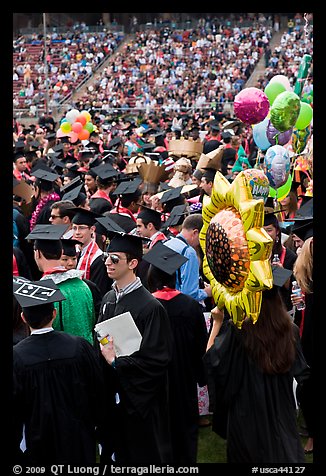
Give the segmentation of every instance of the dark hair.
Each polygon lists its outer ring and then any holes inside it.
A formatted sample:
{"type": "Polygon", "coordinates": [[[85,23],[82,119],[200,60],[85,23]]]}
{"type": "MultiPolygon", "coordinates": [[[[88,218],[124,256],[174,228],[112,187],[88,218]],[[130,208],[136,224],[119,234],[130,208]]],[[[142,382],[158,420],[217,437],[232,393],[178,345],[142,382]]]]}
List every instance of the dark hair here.
{"type": "Polygon", "coordinates": [[[36,306],[30,306],[23,309],[23,313],[25,318],[28,325],[34,329],[39,329],[43,327],[51,321],[53,317],[54,303],[46,303],[36,306]]]}
{"type": "Polygon", "coordinates": [[[262,303],[259,317],[255,325],[251,319],[246,319],[243,323],[241,331],[244,341],[244,345],[249,355],[256,365],[264,372],[268,374],[280,374],[288,372],[292,366],[295,358],[296,349],[295,344],[294,326],[286,309],[278,288],[274,287],[271,290],[262,292],[262,303]]]}
{"type": "Polygon", "coordinates": [[[148,283],[148,288],[151,293],[155,292],[155,291],[163,289],[165,286],[174,289],[176,284],[176,272],[171,275],[161,270],[154,265],[150,265],[148,269],[147,277],[148,283]]]}

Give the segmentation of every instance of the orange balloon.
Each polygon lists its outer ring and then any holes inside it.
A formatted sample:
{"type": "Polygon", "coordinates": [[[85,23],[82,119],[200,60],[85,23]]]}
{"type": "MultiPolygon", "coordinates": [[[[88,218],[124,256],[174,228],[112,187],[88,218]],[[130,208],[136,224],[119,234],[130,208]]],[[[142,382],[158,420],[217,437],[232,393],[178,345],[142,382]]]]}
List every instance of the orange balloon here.
{"type": "Polygon", "coordinates": [[[87,140],[89,138],[90,134],[88,130],[84,129],[82,129],[78,135],[78,138],[81,140],[87,140]]]}
{"type": "Polygon", "coordinates": [[[75,121],[76,122],[78,122],[82,124],[82,126],[86,126],[85,125],[87,121],[86,117],[84,116],[86,115],[80,115],[82,114],[78,115],[75,121]]]}

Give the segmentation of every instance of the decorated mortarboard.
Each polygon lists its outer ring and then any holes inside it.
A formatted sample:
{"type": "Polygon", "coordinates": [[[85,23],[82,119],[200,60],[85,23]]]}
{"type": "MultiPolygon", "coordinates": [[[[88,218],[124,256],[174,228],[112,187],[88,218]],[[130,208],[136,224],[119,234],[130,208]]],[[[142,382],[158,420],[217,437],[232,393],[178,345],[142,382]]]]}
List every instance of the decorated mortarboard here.
{"type": "Polygon", "coordinates": [[[136,178],[132,180],[124,181],[120,182],[118,186],[113,193],[115,195],[120,195],[118,196],[132,194],[136,193],[137,190],[142,182],[142,178],[136,178]]]}
{"type": "Polygon", "coordinates": [[[38,179],[43,182],[45,181],[46,182],[52,183],[57,179],[59,178],[59,175],[53,172],[52,168],[51,171],[51,172],[42,168],[39,168],[33,172],[31,170],[31,175],[35,176],[38,179]]]}
{"type": "Polygon", "coordinates": [[[81,225],[94,226],[96,222],[96,218],[101,216],[101,215],[93,211],[86,209],[78,207],[73,207],[68,210],[70,210],[75,213],[71,220],[73,224],[81,225]]]}
{"type": "Polygon", "coordinates": [[[166,228],[181,225],[188,214],[187,209],[187,205],[185,204],[183,205],[178,205],[174,207],[173,208],[170,213],[170,215],[164,224],[164,228],[166,228]]]}
{"type": "Polygon", "coordinates": [[[150,160],[150,163],[141,163],[138,167],[138,171],[144,182],[147,182],[157,184],[168,179],[169,173],[165,168],[164,165],[158,165],[154,162],[150,160]]]}
{"type": "Polygon", "coordinates": [[[115,176],[117,179],[119,172],[110,164],[102,164],[98,166],[93,168],[93,171],[96,173],[100,180],[104,180],[113,179],[115,176]]]}
{"type": "Polygon", "coordinates": [[[169,143],[168,149],[169,155],[173,155],[179,157],[195,157],[200,155],[203,151],[203,142],[197,142],[192,140],[184,139],[172,139],[169,143]]]}
{"type": "Polygon", "coordinates": [[[290,277],[292,274],[292,270],[287,269],[279,266],[272,266],[273,284],[275,286],[282,287],[290,277]]]}
{"type": "Polygon", "coordinates": [[[62,254],[69,256],[76,256],[76,255],[78,252],[77,248],[76,250],[76,245],[82,245],[82,242],[79,241],[75,239],[69,238],[71,239],[61,239],[63,250],[62,254]]]}
{"type": "Polygon", "coordinates": [[[118,252],[122,252],[130,254],[140,259],[142,258],[143,254],[143,243],[144,239],[140,236],[127,233],[115,233],[111,240],[107,248],[107,253],[118,252]]]}
{"type": "Polygon", "coordinates": [[[105,233],[102,234],[109,236],[115,233],[125,233],[125,230],[118,225],[110,216],[106,215],[101,217],[96,218],[96,220],[104,229],[105,233]]]}
{"type": "Polygon", "coordinates": [[[143,257],[144,261],[145,261],[158,268],[162,271],[170,275],[176,272],[184,263],[188,261],[188,258],[173,250],[165,245],[161,242],[157,242],[155,246],[150,249],[143,257]]]}
{"type": "Polygon", "coordinates": [[[31,281],[24,278],[17,277],[13,277],[13,294],[22,308],[27,308],[33,306],[39,306],[43,304],[50,304],[56,302],[62,301],[66,299],[60,290],[58,286],[54,283],[52,279],[48,279],[39,281],[31,281]]]}
{"type": "Polygon", "coordinates": [[[72,201],[76,207],[77,207],[84,202],[85,202],[86,198],[86,194],[82,192],[84,185],[82,184],[75,187],[66,193],[62,196],[62,200],[65,200],[72,201]]]}
{"type": "MultiPolygon", "coordinates": [[[[202,153],[200,157],[196,166],[196,170],[199,169],[203,171],[204,173],[205,168],[209,168],[217,170],[221,168],[221,163],[225,147],[224,145],[221,145],[206,153],[202,153]]],[[[214,141],[210,141],[207,143],[212,142],[214,141]]]]}
{"type": "Polygon", "coordinates": [[[14,176],[13,178],[13,194],[23,199],[26,203],[27,204],[31,202],[32,198],[35,194],[35,191],[33,186],[29,184],[24,180],[18,181],[14,176]]]}

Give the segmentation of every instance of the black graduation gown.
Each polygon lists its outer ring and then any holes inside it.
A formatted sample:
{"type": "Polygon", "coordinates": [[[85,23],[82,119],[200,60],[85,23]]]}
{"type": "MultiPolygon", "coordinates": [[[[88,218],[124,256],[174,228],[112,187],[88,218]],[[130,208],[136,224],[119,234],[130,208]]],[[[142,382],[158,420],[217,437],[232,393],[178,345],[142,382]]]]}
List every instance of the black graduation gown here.
{"type": "Polygon", "coordinates": [[[110,290],[113,282],[111,278],[109,278],[102,256],[98,256],[92,263],[90,267],[90,271],[89,280],[95,283],[99,289],[101,293],[102,297],[110,290]]]}
{"type": "Polygon", "coordinates": [[[157,298],[165,308],[169,317],[173,334],[173,353],[172,360],[169,366],[169,409],[171,424],[171,432],[173,452],[173,465],[187,465],[196,464],[197,458],[198,426],[199,411],[198,406],[197,384],[203,387],[206,383],[206,377],[202,359],[206,350],[208,335],[202,307],[196,300],[187,295],[181,293],[169,300],[157,298]]]}
{"type": "Polygon", "coordinates": [[[145,465],[150,464],[172,464],[172,454],[168,414],[168,385],[167,381],[168,365],[171,359],[172,351],[172,333],[168,317],[163,306],[143,286],[125,295],[116,304],[116,296],[113,290],[104,296],[102,303],[99,322],[108,319],[125,312],[130,311],[135,322],[142,336],[142,341],[140,349],[129,356],[121,356],[116,359],[116,368],[114,369],[102,358],[105,375],[105,381],[108,386],[108,400],[112,398],[112,386],[115,385],[121,402],[115,406],[114,414],[102,432],[107,437],[102,441],[103,451],[101,457],[101,462],[111,462],[111,456],[114,449],[117,464],[145,465]]]}
{"type": "MultiPolygon", "coordinates": [[[[241,332],[229,321],[225,321],[211,348],[207,352],[204,357],[204,361],[208,375],[208,385],[210,404],[219,417],[226,415],[227,425],[226,433],[227,445],[227,457],[228,463],[248,463],[252,465],[273,463],[278,464],[305,463],[305,458],[297,426],[297,419],[293,389],[293,376],[299,381],[307,376],[309,371],[301,349],[298,327],[294,327],[296,336],[297,348],[296,360],[291,371],[284,374],[272,375],[264,374],[248,358],[241,340],[241,332]]],[[[221,428],[221,423],[215,420],[213,430],[225,438],[225,429],[221,428]]]]}
{"type": "Polygon", "coordinates": [[[76,464],[81,465],[94,464],[96,460],[96,438],[95,427],[103,415],[102,393],[103,389],[103,378],[97,355],[93,348],[85,339],[62,332],[52,331],[47,333],[29,336],[13,347],[13,369],[14,373],[13,396],[14,409],[13,416],[13,453],[15,462],[20,461],[33,465],[48,464],[76,464]],[[25,424],[25,434],[27,450],[23,455],[18,448],[22,437],[23,424],[25,424]]]}

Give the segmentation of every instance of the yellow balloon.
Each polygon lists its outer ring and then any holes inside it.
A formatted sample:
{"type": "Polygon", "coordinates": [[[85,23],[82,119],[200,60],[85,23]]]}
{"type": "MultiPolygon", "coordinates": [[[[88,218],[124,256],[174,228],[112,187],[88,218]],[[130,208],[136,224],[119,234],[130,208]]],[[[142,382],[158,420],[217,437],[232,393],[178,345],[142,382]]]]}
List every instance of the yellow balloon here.
{"type": "Polygon", "coordinates": [[[84,110],[81,113],[81,115],[85,116],[87,120],[87,122],[90,122],[92,118],[90,113],[88,111],[84,110]]]}
{"type": "Polygon", "coordinates": [[[202,209],[203,226],[200,232],[200,245],[204,253],[203,266],[203,272],[211,284],[213,298],[216,304],[220,308],[225,306],[237,328],[241,328],[243,320],[247,317],[256,322],[260,313],[261,301],[261,292],[273,286],[272,271],[269,259],[272,251],[273,241],[263,228],[264,214],[264,199],[253,199],[251,185],[242,172],[230,184],[221,173],[216,172],[211,196],[202,209]]]}

